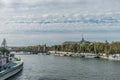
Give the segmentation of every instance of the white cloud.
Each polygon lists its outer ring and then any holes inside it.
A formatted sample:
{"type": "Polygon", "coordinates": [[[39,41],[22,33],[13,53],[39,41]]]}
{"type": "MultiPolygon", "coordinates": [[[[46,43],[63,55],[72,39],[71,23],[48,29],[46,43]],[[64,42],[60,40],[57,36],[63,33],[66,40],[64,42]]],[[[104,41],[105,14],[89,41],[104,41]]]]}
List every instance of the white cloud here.
{"type": "Polygon", "coordinates": [[[119,6],[120,8],[119,1],[117,0],[68,0],[0,0],[1,3],[7,6],[7,7],[3,6],[0,11],[1,15],[0,16],[0,39],[7,38],[8,40],[9,45],[26,45],[39,44],[47,42],[50,44],[54,44],[59,42],[63,42],[67,40],[71,41],[72,40],[77,41],[81,40],[81,34],[83,33],[88,40],[97,40],[102,39],[104,40],[112,38],[112,40],[117,39],[115,40],[119,39],[120,40],[118,37],[120,28],[120,11],[119,6]],[[17,2],[17,5],[13,4],[17,2]],[[9,6],[8,7],[7,5],[11,5],[9,6]]]}
{"type": "Polygon", "coordinates": [[[12,2],[12,0],[2,0],[0,1],[4,4],[11,4],[12,2]]]}

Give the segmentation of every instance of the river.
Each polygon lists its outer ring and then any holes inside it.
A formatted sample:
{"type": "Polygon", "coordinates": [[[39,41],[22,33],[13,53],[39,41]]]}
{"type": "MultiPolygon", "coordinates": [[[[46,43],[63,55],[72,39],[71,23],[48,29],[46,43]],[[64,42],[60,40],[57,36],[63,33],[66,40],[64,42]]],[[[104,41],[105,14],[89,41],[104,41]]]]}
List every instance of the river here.
{"type": "Polygon", "coordinates": [[[17,57],[21,57],[24,61],[24,68],[21,72],[10,78],[7,80],[119,80],[120,78],[120,62],[118,61],[113,61],[97,59],[87,59],[76,57],[62,57],[46,55],[17,55],[17,57]]]}

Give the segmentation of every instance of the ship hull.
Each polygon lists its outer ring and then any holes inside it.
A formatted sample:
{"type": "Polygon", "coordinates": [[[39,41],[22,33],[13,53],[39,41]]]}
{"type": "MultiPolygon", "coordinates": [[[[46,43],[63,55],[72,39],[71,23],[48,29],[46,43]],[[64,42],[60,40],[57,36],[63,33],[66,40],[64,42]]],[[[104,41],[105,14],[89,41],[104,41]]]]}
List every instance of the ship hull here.
{"type": "Polygon", "coordinates": [[[22,70],[23,68],[23,62],[21,62],[21,63],[15,66],[14,66],[11,68],[4,71],[0,72],[0,80],[4,80],[7,79],[12,76],[16,74],[22,70]]]}

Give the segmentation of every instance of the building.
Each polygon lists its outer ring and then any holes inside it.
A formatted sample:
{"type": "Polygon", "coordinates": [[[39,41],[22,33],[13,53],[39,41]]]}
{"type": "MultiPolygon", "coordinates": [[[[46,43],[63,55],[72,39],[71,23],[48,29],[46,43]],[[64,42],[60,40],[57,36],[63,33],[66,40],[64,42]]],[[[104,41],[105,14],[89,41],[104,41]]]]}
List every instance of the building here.
{"type": "Polygon", "coordinates": [[[82,34],[82,38],[81,41],[76,42],[78,41],[74,42],[76,41],[66,41],[62,44],[64,45],[69,44],[85,44],[83,43],[91,44],[93,42],[86,41],[83,36],[82,34]]]}

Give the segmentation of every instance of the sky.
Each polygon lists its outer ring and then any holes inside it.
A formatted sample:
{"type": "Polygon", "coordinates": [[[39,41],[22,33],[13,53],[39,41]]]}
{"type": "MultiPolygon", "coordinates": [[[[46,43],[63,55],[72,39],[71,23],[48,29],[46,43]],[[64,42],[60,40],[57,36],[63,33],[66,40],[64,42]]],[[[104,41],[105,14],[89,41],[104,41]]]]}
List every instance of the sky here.
{"type": "Polygon", "coordinates": [[[85,40],[92,41],[100,41],[105,42],[103,41],[108,40],[109,42],[116,41],[120,41],[120,36],[119,38],[120,32],[120,4],[119,6],[120,0],[0,0],[0,42],[2,42],[3,38],[6,38],[8,47],[9,46],[25,46],[38,45],[42,45],[46,43],[48,45],[62,44],[65,41],[79,41],[81,40],[81,36],[83,33],[85,40]]]}

